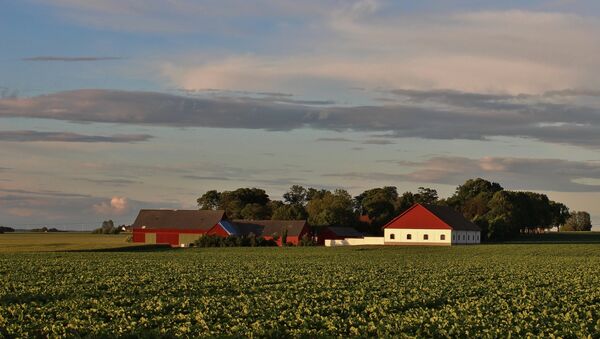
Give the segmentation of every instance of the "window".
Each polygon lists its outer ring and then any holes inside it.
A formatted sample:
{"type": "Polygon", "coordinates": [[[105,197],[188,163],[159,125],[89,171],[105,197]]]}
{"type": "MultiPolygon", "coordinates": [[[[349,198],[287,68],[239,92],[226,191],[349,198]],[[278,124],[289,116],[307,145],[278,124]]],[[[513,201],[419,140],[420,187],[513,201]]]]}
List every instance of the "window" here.
{"type": "Polygon", "coordinates": [[[390,234],[390,239],[393,239],[391,240],[395,239],[395,234],[390,234]]]}
{"type": "Polygon", "coordinates": [[[465,240],[465,235],[463,235],[462,238],[462,240],[465,240]]]}
{"type": "Polygon", "coordinates": [[[440,236],[440,240],[445,240],[445,235],[443,234],[441,235],[440,236]]]}
{"type": "Polygon", "coordinates": [[[428,234],[424,234],[423,238],[424,240],[428,240],[428,234]]]}
{"type": "Polygon", "coordinates": [[[411,234],[407,234],[407,240],[411,240],[412,236],[411,234]]]}
{"type": "Polygon", "coordinates": [[[470,235],[468,235],[467,238],[467,240],[470,240],[470,235]]]}
{"type": "Polygon", "coordinates": [[[479,235],[477,235],[477,240],[479,240],[479,235]]]}

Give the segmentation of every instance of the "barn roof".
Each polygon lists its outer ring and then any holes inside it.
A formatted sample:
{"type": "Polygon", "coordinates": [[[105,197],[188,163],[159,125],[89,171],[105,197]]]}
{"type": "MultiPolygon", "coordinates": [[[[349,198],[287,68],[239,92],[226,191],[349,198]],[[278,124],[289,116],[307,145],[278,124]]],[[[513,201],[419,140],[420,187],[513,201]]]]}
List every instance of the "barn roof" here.
{"type": "Polygon", "coordinates": [[[437,205],[429,204],[421,204],[425,208],[447,224],[454,230],[479,231],[481,230],[477,225],[466,219],[463,215],[452,208],[448,206],[437,205]]]}
{"type": "Polygon", "coordinates": [[[334,233],[336,236],[345,237],[363,237],[364,235],[355,229],[351,227],[327,227],[327,229],[334,233]]]}
{"type": "Polygon", "coordinates": [[[242,235],[246,235],[252,233],[258,236],[270,236],[276,233],[281,237],[284,229],[287,228],[287,236],[299,236],[300,234],[307,224],[306,220],[233,220],[242,235]]]}
{"type": "Polygon", "coordinates": [[[412,227],[427,229],[431,228],[438,229],[440,225],[431,224],[425,227],[422,225],[420,213],[425,210],[438,220],[441,221],[445,228],[462,231],[482,231],[479,227],[470,221],[466,219],[463,215],[452,208],[451,207],[431,204],[422,204],[416,203],[403,213],[393,219],[381,228],[414,228],[412,227]],[[399,227],[397,226],[403,224],[405,225],[399,227]]]}
{"type": "Polygon", "coordinates": [[[133,228],[156,229],[174,229],[207,231],[215,225],[225,218],[225,212],[220,210],[216,211],[212,210],[175,210],[153,209],[141,209],[135,221],[132,226],[133,228]]]}

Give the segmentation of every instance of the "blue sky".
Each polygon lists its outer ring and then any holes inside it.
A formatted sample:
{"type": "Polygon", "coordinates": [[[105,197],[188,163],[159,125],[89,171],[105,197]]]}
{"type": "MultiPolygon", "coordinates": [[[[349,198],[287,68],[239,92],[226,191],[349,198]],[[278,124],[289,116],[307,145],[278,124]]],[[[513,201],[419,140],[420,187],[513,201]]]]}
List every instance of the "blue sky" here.
{"type": "Polygon", "coordinates": [[[368,188],[394,184],[401,192],[423,186],[435,187],[446,197],[467,178],[479,176],[502,183],[507,189],[540,191],[576,210],[590,210],[595,224],[600,218],[600,91],[600,4],[595,1],[374,1],[241,1],[28,0],[3,2],[0,14],[0,212],[1,223],[26,227],[44,224],[90,228],[107,218],[129,224],[140,207],[194,208],[195,199],[207,190],[255,186],[264,188],[276,199],[292,184],[330,188],[345,187],[354,195],[368,188]]]}

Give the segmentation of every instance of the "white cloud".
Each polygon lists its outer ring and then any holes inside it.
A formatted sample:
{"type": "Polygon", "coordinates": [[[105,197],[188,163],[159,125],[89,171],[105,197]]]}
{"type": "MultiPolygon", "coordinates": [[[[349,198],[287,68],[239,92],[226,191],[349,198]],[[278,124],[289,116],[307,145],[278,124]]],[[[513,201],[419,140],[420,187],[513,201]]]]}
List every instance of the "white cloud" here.
{"type": "Polygon", "coordinates": [[[115,196],[110,199],[110,201],[104,201],[93,205],[93,208],[96,213],[100,215],[121,215],[127,213],[129,210],[129,200],[125,197],[121,197],[115,196]]]}
{"type": "Polygon", "coordinates": [[[173,83],[188,89],[203,89],[210,88],[256,90],[298,90],[303,87],[308,88],[318,81],[347,86],[356,86],[428,89],[439,88],[488,93],[534,94],[567,88],[593,87],[599,85],[600,60],[594,56],[600,54],[600,21],[570,14],[522,11],[480,12],[432,16],[382,15],[386,8],[360,2],[343,10],[332,11],[324,23],[320,37],[298,35],[288,41],[280,41],[282,50],[291,49],[293,53],[279,53],[275,55],[238,54],[220,55],[216,57],[201,56],[202,62],[175,60],[161,65],[162,74],[173,83]],[[298,53],[296,46],[306,46],[306,51],[298,53]]]}

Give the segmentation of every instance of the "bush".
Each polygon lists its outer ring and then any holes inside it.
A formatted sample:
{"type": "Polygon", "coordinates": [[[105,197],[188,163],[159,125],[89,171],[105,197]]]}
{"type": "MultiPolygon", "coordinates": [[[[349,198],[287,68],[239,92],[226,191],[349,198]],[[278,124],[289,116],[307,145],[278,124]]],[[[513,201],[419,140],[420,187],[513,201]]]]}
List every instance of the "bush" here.
{"type": "Polygon", "coordinates": [[[222,237],[215,235],[204,235],[202,236],[192,244],[195,247],[264,247],[277,246],[276,242],[272,240],[267,240],[261,237],[257,237],[252,234],[246,236],[239,237],[233,236],[222,237]]]}
{"type": "Polygon", "coordinates": [[[92,231],[92,234],[119,234],[120,232],[120,227],[116,227],[114,226],[114,222],[112,220],[108,220],[103,222],[101,227],[96,229],[92,231]]]}
{"type": "Polygon", "coordinates": [[[309,237],[306,233],[300,240],[298,244],[298,246],[316,246],[316,243],[312,237],[309,237]]]}

